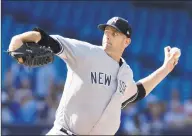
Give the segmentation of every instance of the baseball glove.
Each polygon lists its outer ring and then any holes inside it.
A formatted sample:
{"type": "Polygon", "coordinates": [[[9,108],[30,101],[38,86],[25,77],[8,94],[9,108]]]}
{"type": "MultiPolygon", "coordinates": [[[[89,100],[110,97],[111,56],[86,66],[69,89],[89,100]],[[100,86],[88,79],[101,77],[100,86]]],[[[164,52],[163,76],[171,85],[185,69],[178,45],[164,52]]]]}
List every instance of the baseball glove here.
{"type": "Polygon", "coordinates": [[[51,49],[44,46],[40,46],[39,44],[32,42],[28,42],[26,43],[25,43],[19,48],[14,51],[8,51],[9,55],[10,55],[15,59],[16,59],[19,64],[22,64],[26,66],[33,67],[37,67],[45,65],[54,61],[54,55],[52,50],[51,49]]]}

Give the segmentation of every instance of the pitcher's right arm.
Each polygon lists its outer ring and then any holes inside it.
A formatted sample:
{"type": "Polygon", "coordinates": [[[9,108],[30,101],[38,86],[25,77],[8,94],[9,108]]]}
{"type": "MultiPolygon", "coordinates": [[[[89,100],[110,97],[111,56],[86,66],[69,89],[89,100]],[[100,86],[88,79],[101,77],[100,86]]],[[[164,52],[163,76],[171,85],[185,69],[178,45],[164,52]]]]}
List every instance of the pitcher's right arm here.
{"type": "Polygon", "coordinates": [[[7,50],[12,51],[13,51],[17,49],[25,42],[34,42],[38,43],[36,42],[40,41],[41,37],[41,34],[39,32],[33,31],[27,31],[29,32],[24,32],[24,33],[13,36],[9,45],[9,49],[7,50]]]}

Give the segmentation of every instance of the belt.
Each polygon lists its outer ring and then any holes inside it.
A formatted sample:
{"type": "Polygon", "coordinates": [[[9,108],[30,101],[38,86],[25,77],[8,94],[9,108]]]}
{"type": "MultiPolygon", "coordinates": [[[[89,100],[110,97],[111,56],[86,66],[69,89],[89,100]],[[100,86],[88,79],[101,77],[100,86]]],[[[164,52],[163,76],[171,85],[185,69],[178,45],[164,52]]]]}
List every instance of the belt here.
{"type": "Polygon", "coordinates": [[[60,131],[61,131],[68,135],[77,136],[71,132],[70,131],[63,128],[61,128],[60,131]]]}

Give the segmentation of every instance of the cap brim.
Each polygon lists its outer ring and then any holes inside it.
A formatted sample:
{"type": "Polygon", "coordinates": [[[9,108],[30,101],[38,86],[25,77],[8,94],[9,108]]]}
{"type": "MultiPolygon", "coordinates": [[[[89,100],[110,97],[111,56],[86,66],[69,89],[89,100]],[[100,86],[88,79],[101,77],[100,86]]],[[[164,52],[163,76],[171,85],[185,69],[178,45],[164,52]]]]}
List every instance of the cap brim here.
{"type": "Polygon", "coordinates": [[[98,27],[100,30],[104,31],[107,26],[110,26],[116,29],[117,31],[121,32],[117,27],[113,25],[103,24],[99,24],[98,27]]]}

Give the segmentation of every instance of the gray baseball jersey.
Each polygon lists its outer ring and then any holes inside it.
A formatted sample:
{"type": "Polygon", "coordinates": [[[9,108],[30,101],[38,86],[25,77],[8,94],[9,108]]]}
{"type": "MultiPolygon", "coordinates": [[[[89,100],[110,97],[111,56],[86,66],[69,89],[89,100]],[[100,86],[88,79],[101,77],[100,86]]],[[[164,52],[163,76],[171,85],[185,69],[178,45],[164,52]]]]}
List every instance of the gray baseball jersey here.
{"type": "Polygon", "coordinates": [[[120,124],[121,106],[122,102],[128,99],[137,93],[137,87],[133,79],[133,75],[132,71],[125,61],[120,68],[119,63],[114,60],[105,52],[101,46],[93,45],[89,43],[73,39],[67,38],[57,35],[50,35],[61,44],[62,49],[57,55],[65,61],[68,69],[66,81],[63,94],[58,108],[56,112],[56,118],[54,124],[55,126],[59,126],[69,130],[74,133],[80,135],[88,135],[105,134],[114,135],[118,129],[120,124]]]}

